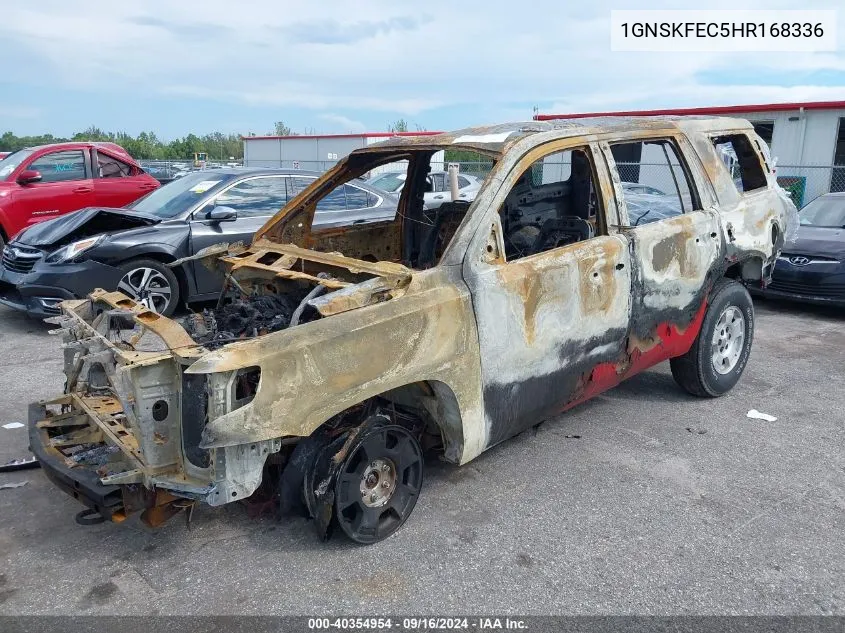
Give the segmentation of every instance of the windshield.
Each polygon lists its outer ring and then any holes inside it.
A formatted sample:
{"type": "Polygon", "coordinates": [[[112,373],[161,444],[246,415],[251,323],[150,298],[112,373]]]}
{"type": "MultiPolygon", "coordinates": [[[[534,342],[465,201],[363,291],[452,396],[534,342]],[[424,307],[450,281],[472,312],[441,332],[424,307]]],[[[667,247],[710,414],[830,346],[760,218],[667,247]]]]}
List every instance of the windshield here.
{"type": "Polygon", "coordinates": [[[31,150],[19,150],[12,153],[0,161],[0,179],[5,179],[23,162],[32,155],[33,151],[31,150]]]}
{"type": "Polygon", "coordinates": [[[127,208],[143,213],[165,218],[172,218],[188,210],[208,195],[217,191],[235,178],[235,174],[226,174],[204,171],[200,171],[189,174],[158,189],[131,204],[127,208]]]}
{"type": "Polygon", "coordinates": [[[800,211],[799,216],[801,225],[835,228],[845,228],[845,197],[841,196],[823,196],[815,199],[800,211]]]}
{"type": "Polygon", "coordinates": [[[382,175],[376,177],[369,182],[370,185],[388,192],[396,192],[404,183],[406,174],[402,173],[390,173],[382,175]]]}

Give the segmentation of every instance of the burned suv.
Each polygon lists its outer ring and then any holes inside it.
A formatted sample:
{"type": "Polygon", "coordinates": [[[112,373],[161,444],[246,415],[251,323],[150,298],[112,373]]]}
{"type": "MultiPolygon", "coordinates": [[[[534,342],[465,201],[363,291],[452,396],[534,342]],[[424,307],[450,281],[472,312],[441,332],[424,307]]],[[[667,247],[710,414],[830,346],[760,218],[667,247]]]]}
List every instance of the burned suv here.
{"type": "Polygon", "coordinates": [[[64,336],[66,393],[30,407],[31,446],[50,478],[86,506],[78,521],[122,520],[135,511],[151,526],[198,502],[215,506],[241,500],[273,505],[280,513],[307,512],[322,538],[337,526],[356,543],[374,543],[393,533],[410,516],[423,485],[425,451],[438,451],[449,463],[465,464],[487,449],[667,359],[678,384],[696,396],[716,397],[735,386],[749,359],[755,316],[746,285],[764,285],[797,213],[776,182],[765,145],[745,120],[698,118],[603,118],[501,125],[429,136],[395,138],[354,151],[292,200],[258,232],[250,246],[220,244],[194,256],[225,275],[225,287],[216,306],[175,321],[154,312],[117,292],[95,291],[86,300],[64,301],[58,323],[64,336]],[[316,206],[362,174],[397,165],[407,169],[396,216],[392,220],[327,228],[313,225],[316,206]],[[425,182],[435,156],[445,148],[477,153],[490,170],[474,202],[448,201],[435,210],[423,209],[425,182]]]}

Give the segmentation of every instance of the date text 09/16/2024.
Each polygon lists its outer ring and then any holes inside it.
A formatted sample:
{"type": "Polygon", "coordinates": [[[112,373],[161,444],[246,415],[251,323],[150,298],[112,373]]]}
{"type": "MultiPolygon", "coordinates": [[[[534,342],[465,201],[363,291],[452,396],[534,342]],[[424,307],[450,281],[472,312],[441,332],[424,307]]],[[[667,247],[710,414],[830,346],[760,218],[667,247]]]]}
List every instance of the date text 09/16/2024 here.
{"type": "Polygon", "coordinates": [[[405,617],[400,620],[391,618],[377,617],[355,617],[345,618],[309,618],[307,627],[311,630],[393,630],[430,630],[434,629],[451,630],[467,630],[471,629],[484,630],[526,630],[525,620],[518,619],[491,617],[468,618],[464,617],[405,617]]]}

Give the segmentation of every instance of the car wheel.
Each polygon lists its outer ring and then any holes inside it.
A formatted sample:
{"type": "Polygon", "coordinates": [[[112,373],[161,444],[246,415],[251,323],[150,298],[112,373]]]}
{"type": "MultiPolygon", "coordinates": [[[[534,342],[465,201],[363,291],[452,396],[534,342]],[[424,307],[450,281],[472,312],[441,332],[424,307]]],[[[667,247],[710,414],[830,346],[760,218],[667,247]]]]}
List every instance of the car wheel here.
{"type": "Polygon", "coordinates": [[[364,431],[350,449],[338,472],[335,487],[335,516],[338,524],[349,538],[360,544],[371,544],[383,540],[392,534],[407,520],[414,508],[422,486],[424,467],[422,450],[418,441],[405,427],[393,425],[375,427],[364,431]]]}
{"type": "Polygon", "coordinates": [[[147,259],[139,259],[130,261],[120,267],[121,278],[117,286],[117,290],[132,298],[149,309],[165,316],[171,316],[178,305],[180,294],[178,281],[172,269],[159,261],[147,259]]]}
{"type": "Polygon", "coordinates": [[[692,347],[685,355],[670,360],[672,374],[676,382],[691,394],[702,397],[718,397],[729,391],[739,380],[746,366],[752,345],[754,328],[754,312],[751,298],[745,287],[736,281],[726,279],[716,284],[699,333],[692,347]]]}

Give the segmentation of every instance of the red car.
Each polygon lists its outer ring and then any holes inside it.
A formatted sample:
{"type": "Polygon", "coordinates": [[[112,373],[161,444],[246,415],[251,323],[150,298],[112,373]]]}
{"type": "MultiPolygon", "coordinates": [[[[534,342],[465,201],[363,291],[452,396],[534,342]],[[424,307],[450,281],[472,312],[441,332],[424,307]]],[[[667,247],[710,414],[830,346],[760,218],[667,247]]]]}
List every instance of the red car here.
{"type": "Polygon", "coordinates": [[[112,143],[73,142],[53,144],[24,149],[11,153],[0,161],[0,246],[29,225],[86,207],[121,207],[159,187],[160,183],[144,171],[124,149],[112,143]]]}

